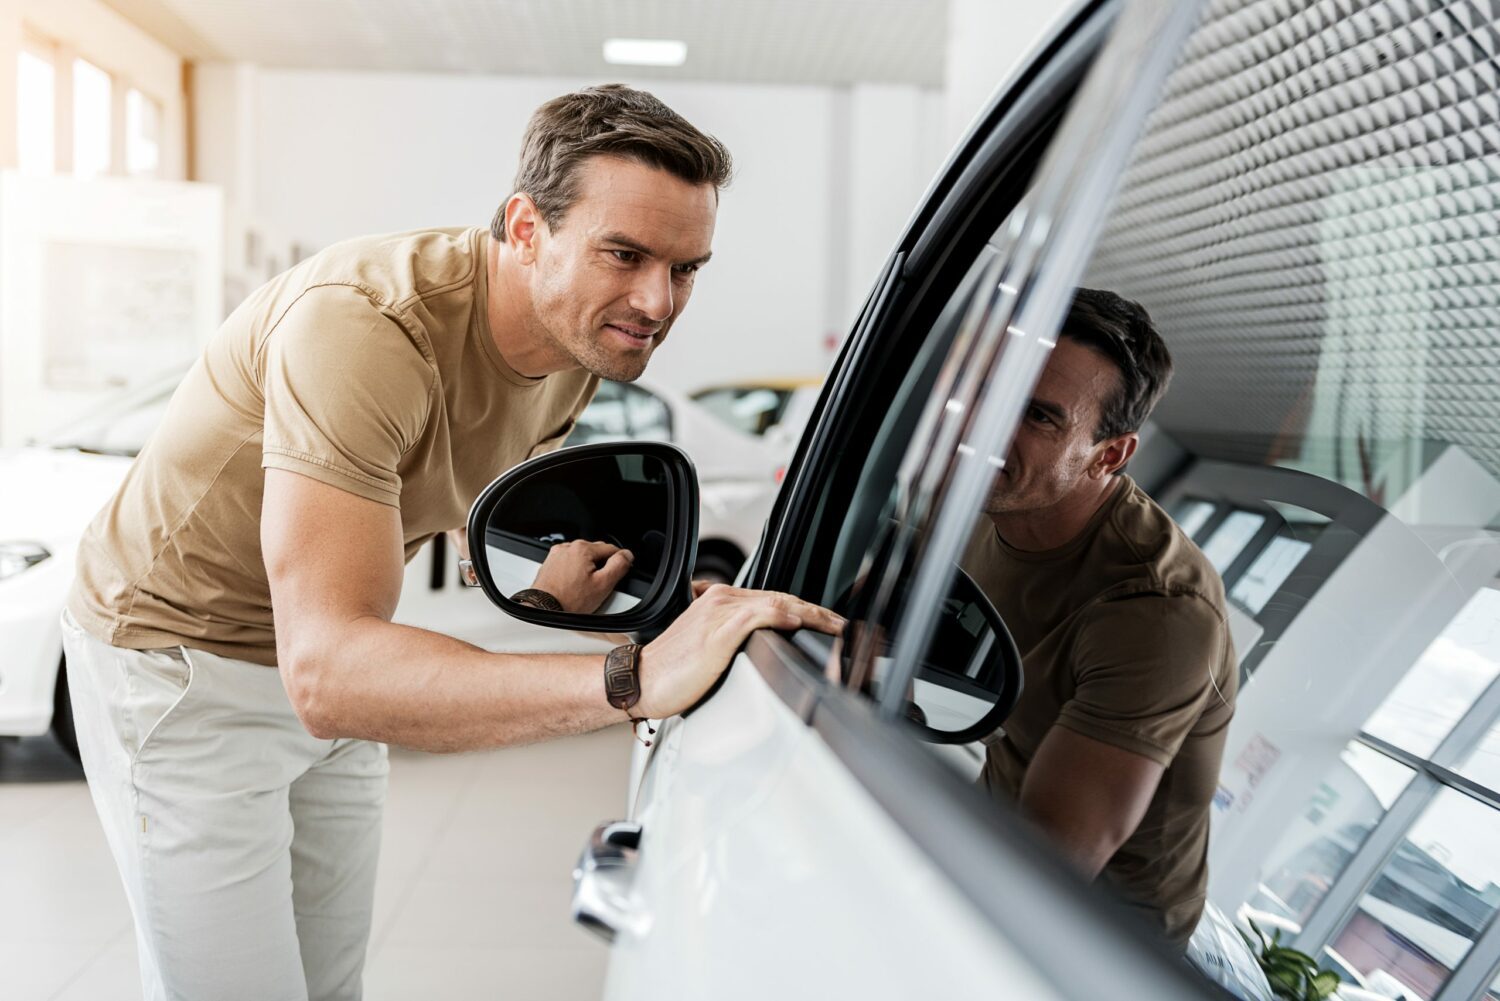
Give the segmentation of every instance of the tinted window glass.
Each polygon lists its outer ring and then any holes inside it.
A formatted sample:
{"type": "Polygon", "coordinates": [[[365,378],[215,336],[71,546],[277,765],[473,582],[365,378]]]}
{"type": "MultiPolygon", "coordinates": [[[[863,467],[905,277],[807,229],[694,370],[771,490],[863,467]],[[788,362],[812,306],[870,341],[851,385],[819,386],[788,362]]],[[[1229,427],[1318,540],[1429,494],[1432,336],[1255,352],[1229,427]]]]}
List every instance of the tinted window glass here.
{"type": "Polygon", "coordinates": [[[1488,405],[1500,356],[1500,269],[1486,246],[1500,192],[1500,162],[1469,110],[1493,103],[1490,58],[1473,47],[1493,19],[1468,3],[1366,3],[1343,10],[1310,7],[1282,18],[1275,2],[1212,2],[1136,147],[1082,283],[1143,305],[1174,358],[1174,377],[1151,420],[1181,452],[1152,494],[1182,521],[1209,497],[1230,511],[1196,533],[1211,566],[1224,576],[1224,607],[1244,680],[1224,742],[1206,855],[1208,900],[1233,919],[1263,921],[1339,977],[1351,997],[1434,998],[1454,983],[1475,998],[1500,964],[1500,875],[1493,846],[1500,838],[1500,769],[1484,768],[1500,719],[1500,601],[1500,416],[1488,405]]]}
{"type": "Polygon", "coordinates": [[[568,446],[597,442],[627,440],[630,436],[630,428],[624,396],[624,389],[619,383],[601,381],[593,399],[579,416],[573,432],[567,442],[568,446]]]}
{"type": "Polygon", "coordinates": [[[670,441],[672,437],[671,413],[664,401],[650,392],[637,386],[623,386],[626,418],[632,438],[640,440],[655,440],[670,441]]]}
{"type": "Polygon", "coordinates": [[[709,389],[693,394],[692,398],[723,421],[748,434],[761,435],[779,422],[793,393],[793,389],[762,386],[740,386],[709,389]]]}

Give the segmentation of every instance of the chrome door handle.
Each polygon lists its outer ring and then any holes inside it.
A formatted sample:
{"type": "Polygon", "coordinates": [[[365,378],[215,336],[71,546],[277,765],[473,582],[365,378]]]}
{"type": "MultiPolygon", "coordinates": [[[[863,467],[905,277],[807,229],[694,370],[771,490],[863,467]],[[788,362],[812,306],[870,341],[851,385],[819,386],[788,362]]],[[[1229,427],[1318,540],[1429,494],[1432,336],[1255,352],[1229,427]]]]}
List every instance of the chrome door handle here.
{"type": "Polygon", "coordinates": [[[575,867],[572,912],[574,921],[612,943],[618,932],[625,929],[635,930],[639,920],[634,911],[635,903],[630,892],[639,851],[641,826],[628,820],[602,823],[594,830],[575,867]]]}

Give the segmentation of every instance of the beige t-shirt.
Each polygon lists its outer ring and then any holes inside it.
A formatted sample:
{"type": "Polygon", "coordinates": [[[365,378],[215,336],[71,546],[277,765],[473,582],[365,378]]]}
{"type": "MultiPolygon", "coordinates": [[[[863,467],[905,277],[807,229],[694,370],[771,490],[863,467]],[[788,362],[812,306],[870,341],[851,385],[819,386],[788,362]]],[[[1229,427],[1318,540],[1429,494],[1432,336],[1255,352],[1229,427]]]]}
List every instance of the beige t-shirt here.
{"type": "Polygon", "coordinates": [[[114,646],[139,649],[183,645],[268,666],[276,663],[273,614],[259,536],[265,467],[292,471],[400,510],[405,556],[409,561],[434,534],[462,526],[471,503],[486,484],[512,465],[560,445],[594,392],[598,379],[581,369],[539,378],[521,377],[504,362],[487,327],[486,229],[436,230],[362,238],[334,245],[260,287],[225,321],[175,393],[160,425],[81,541],[69,609],[82,628],[114,646]]]}
{"type": "Polygon", "coordinates": [[[1002,733],[990,739],[982,781],[992,793],[1018,798],[1029,762],[1053,725],[1144,756],[1166,768],[1140,825],[1107,863],[1101,878],[1138,906],[1170,942],[1185,943],[1200,917],[1206,892],[1209,813],[1237,688],[1238,670],[1225,614],[1222,582],[1212,565],[1152,499],[1126,477],[1077,538],[1059,549],[1025,552],[1005,544],[988,518],[981,518],[962,563],[1010,627],[1023,658],[1024,689],[1002,733]]]}

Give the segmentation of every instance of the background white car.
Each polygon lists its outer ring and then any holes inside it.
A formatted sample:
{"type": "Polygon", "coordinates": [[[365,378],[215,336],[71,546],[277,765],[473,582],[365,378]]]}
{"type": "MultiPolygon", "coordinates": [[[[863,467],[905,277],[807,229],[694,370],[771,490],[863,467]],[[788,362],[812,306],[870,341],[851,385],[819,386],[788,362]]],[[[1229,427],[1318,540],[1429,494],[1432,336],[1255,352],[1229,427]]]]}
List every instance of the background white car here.
{"type": "MultiPolygon", "coordinates": [[[[0,496],[0,650],[0,737],[35,736],[51,729],[70,754],[77,755],[58,621],[72,578],[77,545],[83,529],[116,490],[130,464],[159,421],[183,373],[176,370],[116,398],[96,412],[30,448],[0,450],[0,481],[8,485],[0,496]]],[[[568,445],[598,441],[652,439],[675,442],[696,460],[701,486],[697,577],[732,582],[758,538],[777,492],[785,459],[770,442],[734,430],[681,394],[657,385],[605,383],[581,417],[568,445]]],[[[408,565],[397,620],[441,631],[487,648],[578,649],[581,641],[518,624],[457,584],[457,557],[441,535],[408,565]]]]}
{"type": "Polygon", "coordinates": [[[749,380],[703,387],[690,394],[692,400],[736,429],[746,434],[764,438],[777,451],[789,459],[813,411],[822,388],[823,377],[749,380]]]}

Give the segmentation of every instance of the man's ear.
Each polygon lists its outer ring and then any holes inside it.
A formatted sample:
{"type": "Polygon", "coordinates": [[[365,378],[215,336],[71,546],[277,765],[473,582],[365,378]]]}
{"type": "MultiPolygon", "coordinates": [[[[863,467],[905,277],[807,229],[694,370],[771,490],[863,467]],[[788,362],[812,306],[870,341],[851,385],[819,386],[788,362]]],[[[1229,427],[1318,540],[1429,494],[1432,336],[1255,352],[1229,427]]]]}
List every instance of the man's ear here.
{"type": "Polygon", "coordinates": [[[536,260],[538,247],[537,234],[545,225],[537,207],[528,194],[518,192],[512,195],[506,204],[504,216],[506,241],[512,248],[520,263],[531,264],[536,260]]]}
{"type": "Polygon", "coordinates": [[[1110,476],[1126,465],[1137,449],[1139,442],[1138,433],[1130,432],[1101,442],[1098,457],[1090,471],[1090,475],[1099,478],[1110,476]]]}

